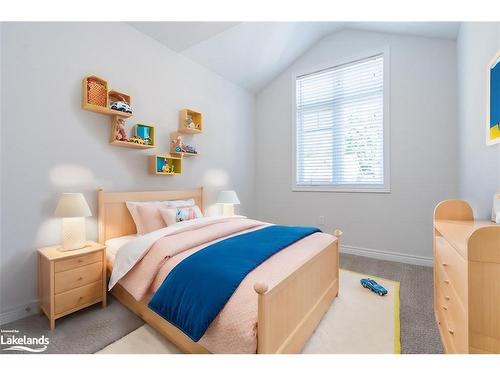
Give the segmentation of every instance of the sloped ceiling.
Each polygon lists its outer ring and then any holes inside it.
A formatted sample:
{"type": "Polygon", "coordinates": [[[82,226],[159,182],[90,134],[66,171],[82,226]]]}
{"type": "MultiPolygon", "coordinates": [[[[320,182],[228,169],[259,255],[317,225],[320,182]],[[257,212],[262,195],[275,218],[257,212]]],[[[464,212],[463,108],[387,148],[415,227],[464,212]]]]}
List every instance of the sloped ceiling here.
{"type": "Polygon", "coordinates": [[[238,85],[254,93],[258,92],[302,54],[327,35],[346,28],[429,37],[456,39],[460,23],[454,22],[246,22],[242,23],[220,22],[131,22],[131,26],[155,39],[169,48],[193,60],[238,85]]]}

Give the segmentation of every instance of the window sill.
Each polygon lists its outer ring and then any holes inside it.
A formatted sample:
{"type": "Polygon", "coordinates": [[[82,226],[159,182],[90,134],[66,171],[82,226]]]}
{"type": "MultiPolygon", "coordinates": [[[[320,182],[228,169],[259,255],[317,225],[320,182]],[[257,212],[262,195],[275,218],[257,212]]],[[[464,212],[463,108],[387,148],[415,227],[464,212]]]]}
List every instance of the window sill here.
{"type": "Polygon", "coordinates": [[[375,193],[390,194],[391,192],[390,188],[355,188],[349,187],[343,188],[339,187],[319,186],[293,186],[292,189],[293,192],[325,192],[348,193],[375,193]]]}

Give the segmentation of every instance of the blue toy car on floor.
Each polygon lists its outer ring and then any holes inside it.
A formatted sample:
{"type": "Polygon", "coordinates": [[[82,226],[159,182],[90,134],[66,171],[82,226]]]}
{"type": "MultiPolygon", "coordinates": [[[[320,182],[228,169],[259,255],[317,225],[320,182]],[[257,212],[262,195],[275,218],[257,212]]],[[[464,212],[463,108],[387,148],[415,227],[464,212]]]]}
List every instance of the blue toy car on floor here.
{"type": "Polygon", "coordinates": [[[365,288],[369,289],[373,292],[378,294],[382,296],[386,295],[388,292],[385,288],[376,282],[375,280],[367,278],[364,278],[360,280],[361,285],[365,288]]]}

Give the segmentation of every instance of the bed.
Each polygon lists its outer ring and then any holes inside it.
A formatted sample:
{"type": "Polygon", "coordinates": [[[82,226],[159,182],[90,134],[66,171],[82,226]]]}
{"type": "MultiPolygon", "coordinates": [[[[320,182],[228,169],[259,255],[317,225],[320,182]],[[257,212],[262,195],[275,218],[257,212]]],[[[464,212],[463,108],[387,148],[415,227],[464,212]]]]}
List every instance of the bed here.
{"type": "MultiPolygon", "coordinates": [[[[245,278],[238,289],[242,288],[244,282],[251,285],[246,285],[246,289],[252,289],[252,296],[255,300],[255,346],[252,351],[260,354],[269,353],[300,353],[303,347],[338,293],[339,287],[339,240],[342,233],[337,229],[333,236],[316,234],[298,242],[296,248],[310,248],[312,255],[293,264],[291,271],[282,270],[278,280],[266,277],[266,268],[280,260],[278,255],[283,257],[297,249],[285,249],[264,262],[245,278]]],[[[136,236],[136,228],[125,202],[130,201],[160,201],[188,199],[192,198],[203,212],[203,188],[175,191],[126,192],[112,192],[98,191],[98,216],[99,242],[108,245],[108,276],[113,270],[116,252],[122,244],[136,236]]],[[[118,282],[112,288],[110,292],[118,300],[178,347],[182,352],[195,353],[228,352],[227,348],[222,351],[210,349],[209,341],[202,339],[196,342],[175,326],[148,307],[154,291],[150,289],[139,301],[125,284],[118,282]]],[[[238,332],[232,330],[235,342],[239,341],[238,332]]],[[[220,315],[230,307],[226,306],[220,315]]]]}

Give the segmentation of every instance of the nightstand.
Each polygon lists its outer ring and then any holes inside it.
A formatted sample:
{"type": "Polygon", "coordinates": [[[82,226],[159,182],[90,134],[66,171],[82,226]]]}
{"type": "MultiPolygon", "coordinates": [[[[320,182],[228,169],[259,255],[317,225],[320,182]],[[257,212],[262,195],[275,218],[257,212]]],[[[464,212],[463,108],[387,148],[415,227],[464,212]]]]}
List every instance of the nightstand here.
{"type": "Polygon", "coordinates": [[[51,331],[55,328],[55,320],[59,318],[94,304],[101,302],[104,308],[106,304],[106,269],[105,246],[88,240],[84,248],[76,250],[60,251],[60,245],[42,248],[38,249],[38,286],[40,310],[49,318],[51,331]]]}

